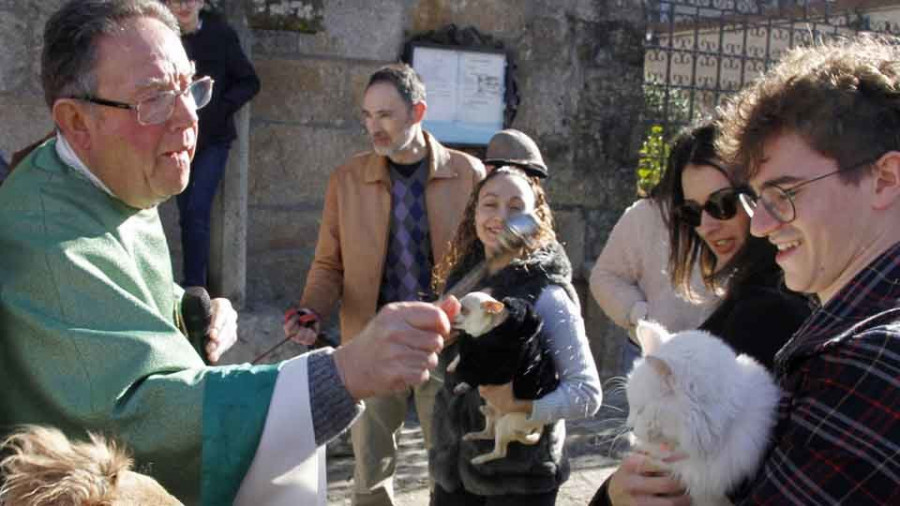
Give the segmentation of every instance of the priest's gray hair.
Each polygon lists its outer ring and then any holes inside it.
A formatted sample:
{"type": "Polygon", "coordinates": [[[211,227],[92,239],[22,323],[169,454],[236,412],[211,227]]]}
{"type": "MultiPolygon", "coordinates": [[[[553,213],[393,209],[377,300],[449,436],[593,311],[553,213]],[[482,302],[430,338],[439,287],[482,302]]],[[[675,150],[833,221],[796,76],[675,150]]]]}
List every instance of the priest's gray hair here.
{"type": "Polygon", "coordinates": [[[51,109],[57,99],[94,94],[97,86],[95,71],[97,43],[100,38],[121,31],[125,23],[133,18],[146,17],[157,19],[176,33],[181,34],[176,19],[167,7],[157,0],[68,0],[45,24],[41,71],[42,84],[46,103],[51,109]]]}

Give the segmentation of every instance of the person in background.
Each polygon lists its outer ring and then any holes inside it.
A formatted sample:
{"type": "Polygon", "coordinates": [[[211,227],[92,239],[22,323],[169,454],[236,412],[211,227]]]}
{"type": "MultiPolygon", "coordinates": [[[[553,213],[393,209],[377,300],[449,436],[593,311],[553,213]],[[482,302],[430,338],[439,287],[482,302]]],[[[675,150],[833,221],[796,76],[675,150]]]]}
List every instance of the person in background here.
{"type": "Polygon", "coordinates": [[[234,120],[234,114],[260,91],[260,82],[251,63],[243,52],[237,35],[221,16],[203,8],[204,0],[164,0],[178,21],[183,44],[189,59],[194,62],[196,75],[210,77],[214,81],[213,94],[209,104],[199,111],[199,134],[188,187],[177,196],[183,260],[183,286],[208,286],[208,273],[210,249],[210,224],[212,204],[226,167],[231,144],[237,136],[234,120]]]}
{"type": "Polygon", "coordinates": [[[522,169],[527,175],[545,179],[549,176],[548,169],[537,145],[527,134],[515,129],[506,129],[498,132],[492,136],[486,149],[484,164],[488,172],[499,166],[513,166],[522,169]]]}
{"type": "Polygon", "coordinates": [[[708,120],[683,132],[675,141],[670,155],[680,184],[676,186],[668,204],[674,213],[669,229],[671,249],[669,265],[674,285],[686,293],[690,288],[691,266],[697,264],[707,289],[724,293],[714,312],[698,327],[722,338],[739,353],[746,353],[770,369],[778,351],[810,313],[810,305],[807,298],[784,287],[782,274],[775,261],[776,248],[767,242],[749,234],[749,218],[737,201],[745,188],[735,184],[714,146],[717,130],[712,121],[708,120]]]}
{"type": "MultiPolygon", "coordinates": [[[[137,469],[147,473],[185,504],[316,504],[324,501],[324,473],[316,456],[324,445],[348,427],[363,408],[362,399],[413,387],[428,380],[459,304],[449,299],[440,306],[418,302],[385,306],[353,339],[336,350],[324,349],[272,365],[206,366],[183,333],[182,290],[174,281],[169,253],[157,206],[186,187],[197,138],[197,109],[209,102],[212,80],[197,77],[181,43],[176,18],[157,0],[70,0],[49,18],[44,31],[41,73],[45,99],[59,133],[27,154],[0,191],[0,441],[22,424],[53,426],[73,438],[90,431],[116,438],[133,450],[137,469]]],[[[226,299],[213,299],[205,354],[214,363],[236,340],[237,314],[226,299]]]]}
{"type": "MultiPolygon", "coordinates": [[[[454,391],[458,381],[455,374],[448,372],[435,403],[433,434],[434,444],[429,453],[429,468],[435,481],[433,506],[481,504],[553,505],[561,485],[569,476],[568,460],[564,453],[565,421],[591,417],[602,403],[602,389],[586,336],[578,297],[571,282],[572,270],[564,249],[556,240],[551,210],[538,178],[516,167],[503,166],[493,170],[474,190],[445,261],[438,266],[435,277],[437,291],[450,290],[476,266],[486,263],[487,273],[471,291],[488,291],[494,298],[517,297],[531,303],[544,324],[538,338],[545,356],[552,360],[559,377],[558,388],[535,400],[516,399],[511,384],[487,386],[458,395],[454,391]],[[511,443],[505,458],[474,465],[471,458],[490,451],[495,441],[462,441],[463,434],[484,430],[485,419],[479,410],[482,396],[496,407],[500,415],[513,412],[526,413],[529,421],[544,423],[541,439],[533,446],[511,443]],[[533,213],[540,226],[533,242],[517,250],[507,251],[498,239],[507,220],[516,213],[533,213]]],[[[442,353],[440,371],[456,356],[457,346],[452,344],[442,353]]]]}
{"type": "Polygon", "coordinates": [[[670,157],[658,184],[651,190],[649,196],[634,203],[624,212],[614,227],[591,272],[590,279],[591,292],[605,314],[619,326],[628,331],[629,336],[633,341],[635,325],[641,320],[650,320],[660,323],[671,332],[697,328],[710,314],[718,302],[718,295],[704,285],[699,269],[695,262],[689,271],[679,271],[679,275],[690,273],[689,279],[675,281],[670,270],[671,249],[669,241],[670,224],[675,218],[670,208],[673,194],[681,184],[680,177],[683,167],[675,167],[676,157],[670,157]]]}
{"type": "MultiPolygon", "coordinates": [[[[673,285],[688,291],[693,266],[698,265],[707,289],[724,292],[724,296],[713,312],[699,327],[722,339],[737,352],[749,355],[771,370],[776,354],[810,314],[808,299],[783,287],[781,272],[775,261],[776,248],[766,241],[750,235],[750,218],[741,207],[739,199],[745,188],[734,183],[715,147],[717,128],[711,121],[705,121],[682,132],[674,142],[666,168],[675,172],[664,176],[678,181],[666,204],[673,214],[669,222],[670,266],[673,285]]],[[[591,502],[591,506],[632,504],[634,491],[642,493],[664,479],[637,465],[645,457],[636,454],[626,458],[622,465],[600,488],[591,502]]],[[[667,495],[674,497],[685,494],[680,486],[670,484],[667,495]]]]}
{"type": "MultiPolygon", "coordinates": [[[[297,309],[288,310],[284,327],[285,335],[305,344],[314,343],[320,322],[340,300],[341,343],[352,342],[378,309],[390,302],[432,300],[431,277],[433,265],[442,259],[473,187],[485,176],[481,162],[464,153],[444,147],[420,125],[426,113],[425,86],[413,68],[402,64],[383,67],[371,75],[364,93],[362,108],[363,121],[374,150],[355,155],[332,173],[328,183],[316,250],[297,309]]],[[[408,410],[408,402],[412,395],[428,447],[434,395],[440,384],[435,378],[416,388],[368,400],[366,411],[350,431],[355,457],[353,504],[393,505],[392,477],[396,465],[397,439],[408,410]]]]}

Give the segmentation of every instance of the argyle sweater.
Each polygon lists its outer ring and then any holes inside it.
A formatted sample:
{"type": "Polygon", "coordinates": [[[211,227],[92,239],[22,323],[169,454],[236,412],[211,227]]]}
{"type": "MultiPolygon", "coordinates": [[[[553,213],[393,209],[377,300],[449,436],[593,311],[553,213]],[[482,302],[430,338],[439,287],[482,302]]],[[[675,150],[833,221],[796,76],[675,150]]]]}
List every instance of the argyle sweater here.
{"type": "Polygon", "coordinates": [[[431,276],[433,263],[427,211],[425,199],[425,189],[429,175],[426,164],[427,158],[414,165],[397,165],[390,161],[391,189],[391,215],[389,237],[382,282],[380,289],[378,307],[392,302],[405,301],[432,300],[431,289],[431,276]]]}

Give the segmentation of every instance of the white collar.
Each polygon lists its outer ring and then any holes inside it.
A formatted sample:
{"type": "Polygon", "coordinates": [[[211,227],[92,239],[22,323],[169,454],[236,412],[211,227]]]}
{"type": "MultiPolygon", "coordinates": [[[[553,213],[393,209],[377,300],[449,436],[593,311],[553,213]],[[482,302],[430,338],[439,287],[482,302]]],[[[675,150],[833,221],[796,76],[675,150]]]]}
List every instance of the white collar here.
{"type": "Polygon", "coordinates": [[[71,168],[85,177],[96,187],[111,196],[117,198],[115,194],[93,173],[88,168],[79,158],[61,132],[57,132],[56,152],[62,161],[71,168]]]}

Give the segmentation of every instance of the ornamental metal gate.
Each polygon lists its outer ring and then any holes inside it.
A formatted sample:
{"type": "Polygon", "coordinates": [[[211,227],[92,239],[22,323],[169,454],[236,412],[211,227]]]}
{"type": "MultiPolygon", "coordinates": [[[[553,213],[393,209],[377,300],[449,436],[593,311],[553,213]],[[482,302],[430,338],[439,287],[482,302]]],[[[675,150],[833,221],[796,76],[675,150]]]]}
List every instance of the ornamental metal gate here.
{"type": "Polygon", "coordinates": [[[645,130],[638,173],[639,183],[643,190],[654,184],[667,152],[667,143],[679,129],[697,118],[712,114],[723,98],[739,90],[774,64],[790,48],[862,32],[895,34],[900,32],[900,0],[834,0],[830,1],[752,0],[650,0],[645,3],[647,19],[644,72],[645,130]]]}

